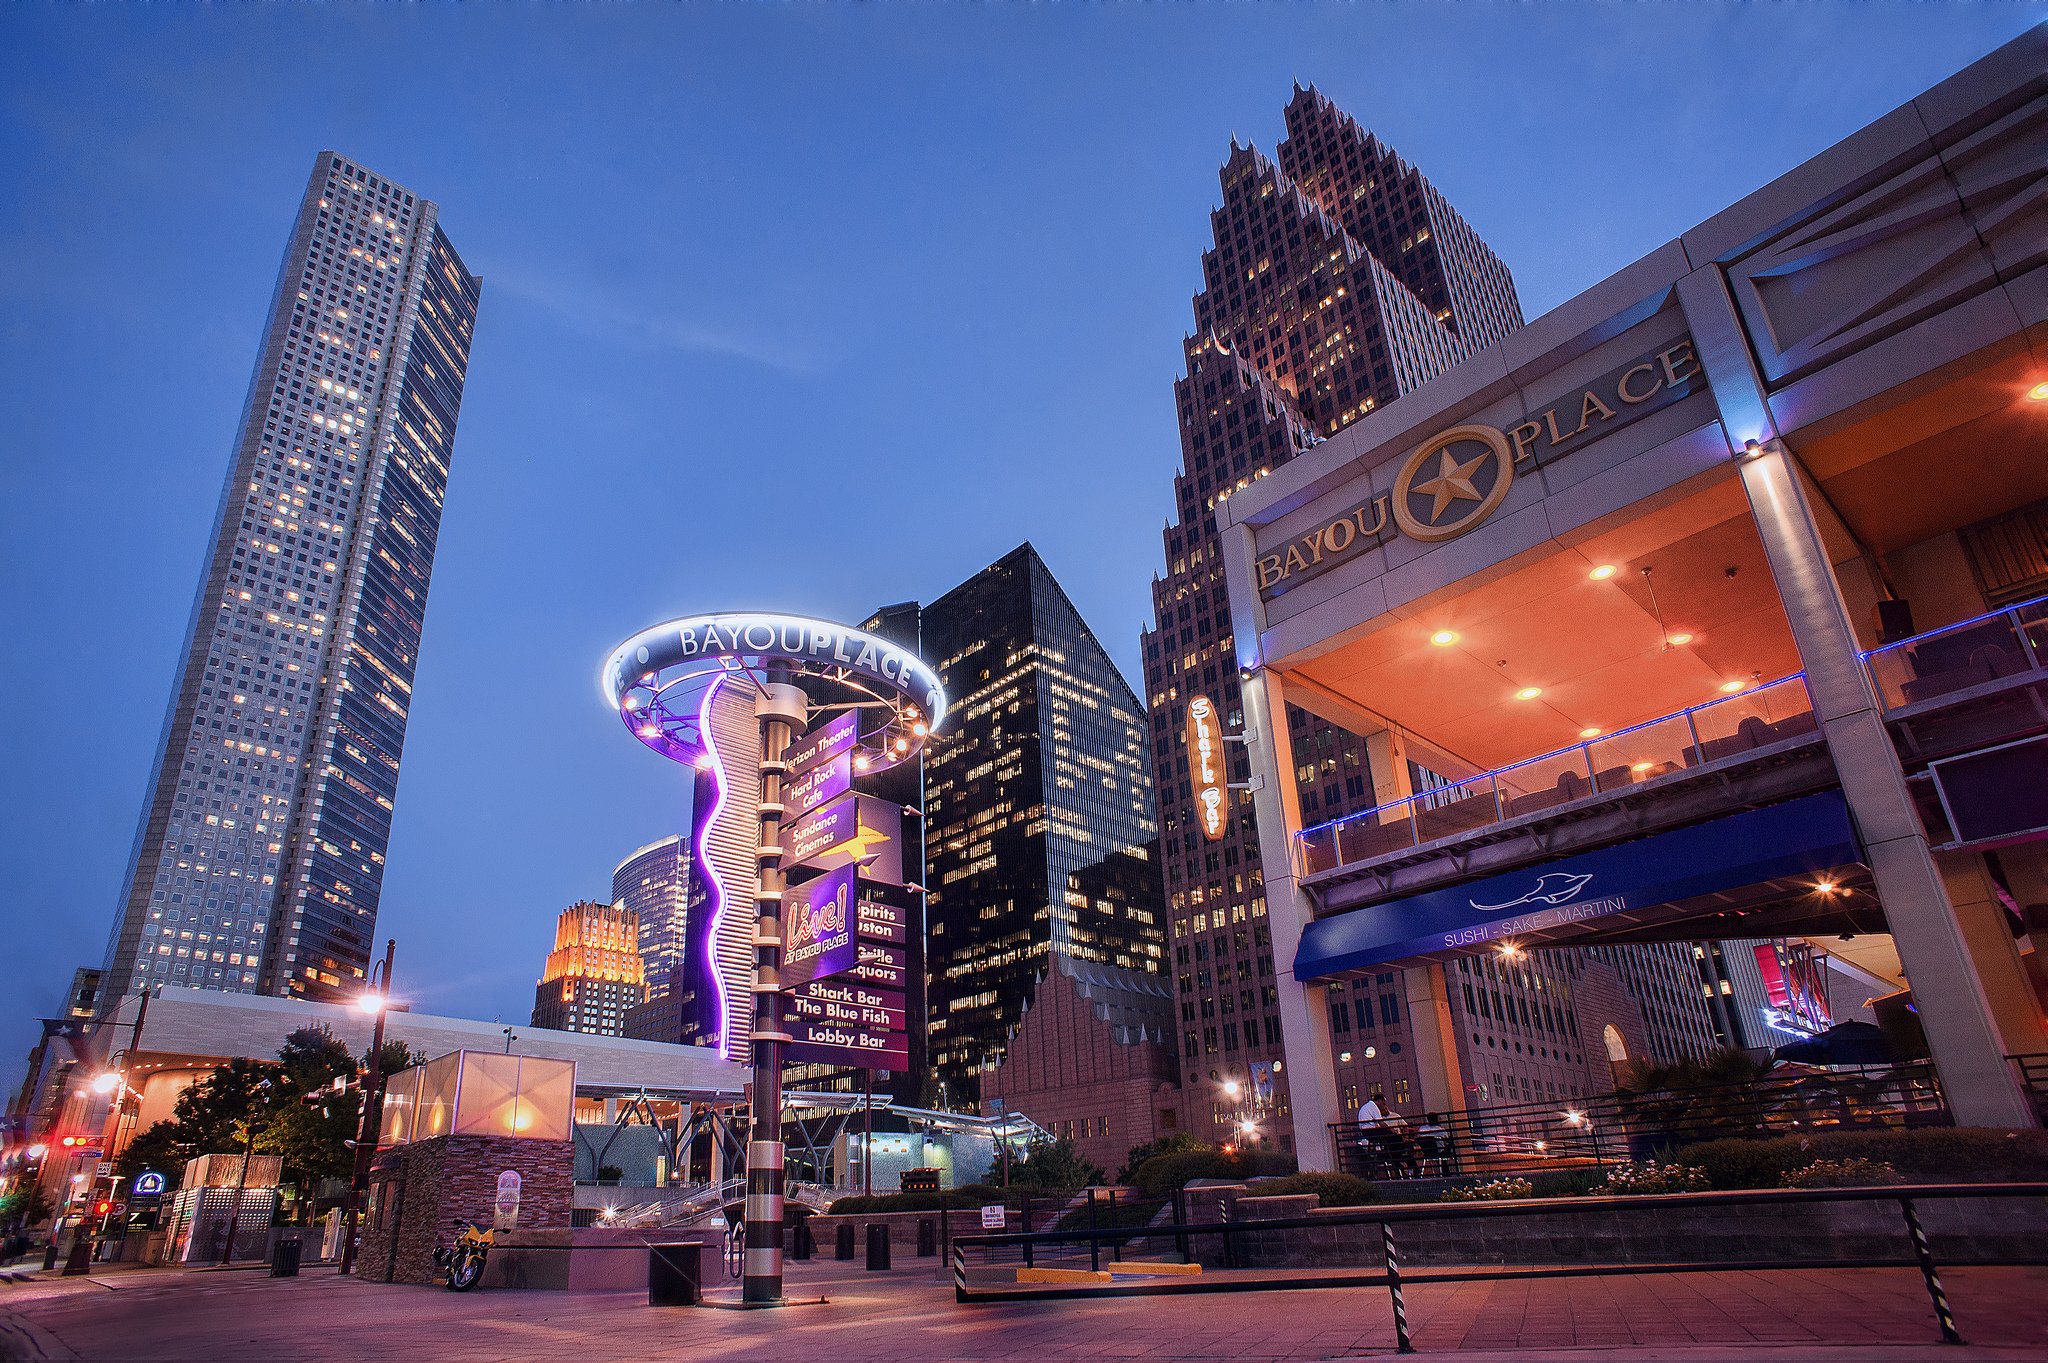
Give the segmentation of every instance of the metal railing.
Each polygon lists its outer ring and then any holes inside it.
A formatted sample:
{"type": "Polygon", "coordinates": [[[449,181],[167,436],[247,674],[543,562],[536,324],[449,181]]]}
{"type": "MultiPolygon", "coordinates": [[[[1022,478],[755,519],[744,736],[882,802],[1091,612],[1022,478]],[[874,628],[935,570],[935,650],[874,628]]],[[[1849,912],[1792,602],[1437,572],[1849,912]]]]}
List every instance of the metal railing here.
{"type": "Polygon", "coordinates": [[[2048,668],[2048,598],[2044,596],[1862,653],[1866,669],[1887,712],[2048,668]]]}
{"type": "Polygon", "coordinates": [[[1374,859],[1662,777],[1737,759],[1754,750],[1814,733],[1816,724],[1803,674],[1793,675],[1421,793],[1297,833],[1293,840],[1299,873],[1305,876],[1374,859]]]}
{"type": "Polygon", "coordinates": [[[1396,1115],[1365,1128],[1355,1121],[1329,1125],[1341,1171],[1369,1179],[1500,1177],[1557,1173],[1665,1158],[1679,1145],[1727,1137],[1759,1137],[1847,1130],[1880,1130],[1949,1125],[1951,1120],[1931,1061],[1892,1066],[1847,1068],[1757,1079],[1746,1083],[1600,1095],[1561,1103],[1517,1104],[1418,1117],[1396,1115]]]}
{"type": "MultiPolygon", "coordinates": [[[[972,1235],[955,1239],[950,1262],[957,1301],[965,1303],[1113,1295],[1154,1295],[1226,1291],[1262,1291],[1386,1286],[1389,1293],[1398,1352],[1415,1352],[1405,1310],[1404,1284],[1685,1272],[1765,1271],[1782,1269],[1917,1267],[1946,1343],[1963,1343],[1915,1204],[1932,1200],[2036,1198],[2048,1196],[2048,1183],[1916,1185],[1880,1188],[1790,1189],[1372,1207],[1332,1210],[1305,1217],[1190,1223],[1182,1216],[1174,1224],[1116,1231],[1119,1241],[1142,1240],[1164,1245],[1186,1263],[1192,1242],[1214,1236],[1225,1271],[1239,1267],[1238,1236],[1303,1231],[1327,1233],[1342,1226],[1378,1226],[1380,1272],[1334,1276],[1327,1272],[1247,1278],[1208,1275],[1116,1283],[1112,1275],[1118,1265],[1142,1273],[1143,1263],[1127,1258],[1091,1283],[1007,1285],[970,1284],[971,1271],[1012,1261],[1007,1250],[1026,1260],[1037,1250],[1101,1241],[1101,1232],[1090,1230],[972,1235]],[[1906,1252],[1860,1257],[1788,1257],[1727,1260],[1661,1260],[1655,1263],[1572,1262],[1516,1268],[1495,1266],[1404,1271],[1395,1227],[1423,1223],[1537,1215],[1549,1220],[1594,1214],[1648,1214],[1678,1207],[1693,1219],[1701,1209],[1828,1203],[1896,1203],[1901,1213],[1906,1252]]],[[[2016,1258],[1975,1259],[1971,1262],[2048,1264],[2048,1237],[2039,1237],[2032,1252],[2016,1258]]]]}

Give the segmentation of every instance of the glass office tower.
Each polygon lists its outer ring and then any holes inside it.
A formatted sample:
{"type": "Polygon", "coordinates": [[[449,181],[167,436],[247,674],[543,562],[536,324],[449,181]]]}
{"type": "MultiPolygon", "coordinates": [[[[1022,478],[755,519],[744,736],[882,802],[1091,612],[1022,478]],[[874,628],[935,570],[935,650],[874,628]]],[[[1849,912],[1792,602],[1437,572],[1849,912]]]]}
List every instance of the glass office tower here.
{"type": "Polygon", "coordinates": [[[1154,843],[1156,831],[1144,710],[1032,546],[1025,544],[923,610],[921,644],[953,701],[948,720],[926,749],[927,967],[931,1070],[949,1106],[970,1108],[978,1101],[980,1071],[998,1061],[1055,955],[1141,973],[1163,971],[1166,939],[1154,843]]]}
{"type": "Polygon", "coordinates": [[[324,999],[353,995],[367,972],[430,577],[481,282],[468,271],[439,225],[437,205],[330,151],[319,155],[289,238],[107,953],[107,1000],[153,982],[324,999]]]}

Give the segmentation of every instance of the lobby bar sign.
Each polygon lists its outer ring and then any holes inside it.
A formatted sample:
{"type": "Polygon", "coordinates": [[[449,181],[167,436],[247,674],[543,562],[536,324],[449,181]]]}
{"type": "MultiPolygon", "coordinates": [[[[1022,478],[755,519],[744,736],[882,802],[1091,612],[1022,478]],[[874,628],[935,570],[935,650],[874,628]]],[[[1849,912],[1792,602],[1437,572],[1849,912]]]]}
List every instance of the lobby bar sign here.
{"type": "Polygon", "coordinates": [[[1390,491],[1379,494],[1256,558],[1257,585],[1262,599],[1272,599],[1384,542],[1395,533],[1426,543],[1450,540],[1479,527],[1504,501],[1516,475],[1555,461],[1643,417],[1707,388],[1706,378],[1689,335],[1613,370],[1506,430],[1478,424],[1454,426],[1431,437],[1403,460],[1390,491]]]}
{"type": "Polygon", "coordinates": [[[1225,836],[1228,818],[1225,791],[1226,787],[1222,754],[1222,735],[1214,704],[1207,696],[1197,695],[1189,700],[1186,733],[1186,746],[1196,810],[1205,842],[1218,842],[1225,836]]]}

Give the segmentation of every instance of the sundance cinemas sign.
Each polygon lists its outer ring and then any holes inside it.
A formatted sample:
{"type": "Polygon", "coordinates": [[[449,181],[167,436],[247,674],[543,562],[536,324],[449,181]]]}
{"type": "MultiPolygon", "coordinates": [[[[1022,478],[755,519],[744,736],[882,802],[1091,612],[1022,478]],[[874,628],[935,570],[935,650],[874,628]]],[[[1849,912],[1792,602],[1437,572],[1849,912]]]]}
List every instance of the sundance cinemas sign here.
{"type": "Polygon", "coordinates": [[[1261,597],[1269,600],[1397,535],[1425,543],[1449,540],[1477,528],[1502,505],[1517,475],[1557,460],[1636,420],[1707,387],[1693,341],[1688,337],[1614,370],[1506,430],[1474,423],[1443,430],[1412,452],[1399,466],[1392,488],[1258,557],[1256,566],[1261,597]]]}

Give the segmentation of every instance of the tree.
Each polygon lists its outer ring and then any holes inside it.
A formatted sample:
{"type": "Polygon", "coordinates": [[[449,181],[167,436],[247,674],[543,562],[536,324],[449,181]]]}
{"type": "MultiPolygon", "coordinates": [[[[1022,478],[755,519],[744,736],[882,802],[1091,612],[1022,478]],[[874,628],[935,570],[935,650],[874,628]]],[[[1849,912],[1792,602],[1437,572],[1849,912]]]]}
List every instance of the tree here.
{"type": "Polygon", "coordinates": [[[1131,1183],[1136,1169],[1147,1160],[1156,1156],[1208,1150],[1213,1148],[1190,1133],[1181,1131],[1132,1147],[1116,1177],[1116,1182],[1122,1186],[1131,1183]]]}
{"type": "Polygon", "coordinates": [[[261,1087],[273,1067],[267,1063],[237,1058],[181,1092],[170,1119],[139,1133],[115,1163],[118,1176],[130,1177],[146,1168],[155,1168],[166,1175],[168,1185],[176,1186],[186,1162],[209,1153],[239,1153],[243,1146],[245,1124],[257,1111],[261,1087]]]}
{"type": "Polygon", "coordinates": [[[1023,1159],[1013,1164],[1010,1177],[1012,1185],[1048,1189],[1068,1190],[1105,1182],[1104,1170],[1079,1156],[1070,1137],[1063,1137],[1055,1141],[1041,1140],[1033,1143],[1023,1159]]]}
{"type": "Polygon", "coordinates": [[[298,1185],[302,1201],[313,1183],[323,1179],[348,1177],[353,1165],[353,1154],[346,1143],[354,1137],[360,1099],[350,1094],[319,1094],[339,1078],[355,1076],[358,1064],[345,1045],[323,1028],[307,1027],[290,1033],[279,1053],[279,1073],[266,1108],[260,1115],[255,1147],[261,1153],[281,1156],[287,1180],[298,1185]]]}

